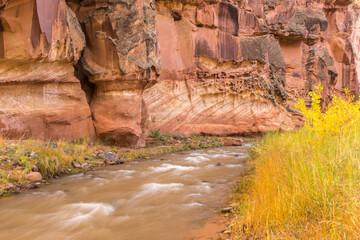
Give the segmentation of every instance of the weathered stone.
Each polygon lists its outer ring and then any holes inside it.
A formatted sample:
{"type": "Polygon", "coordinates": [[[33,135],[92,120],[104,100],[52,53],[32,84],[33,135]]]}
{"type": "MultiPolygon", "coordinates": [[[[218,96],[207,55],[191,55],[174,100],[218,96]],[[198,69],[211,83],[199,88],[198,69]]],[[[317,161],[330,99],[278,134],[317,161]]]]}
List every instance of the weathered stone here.
{"type": "Polygon", "coordinates": [[[318,34],[327,30],[328,26],[328,22],[325,16],[323,11],[310,8],[303,9],[297,8],[295,13],[288,25],[284,28],[284,32],[292,36],[299,36],[305,39],[310,34],[318,34]]]}
{"type": "Polygon", "coordinates": [[[28,174],[27,173],[26,178],[29,180],[35,182],[40,181],[42,180],[42,176],[41,173],[37,172],[32,172],[28,174]]]}
{"type": "Polygon", "coordinates": [[[104,159],[111,162],[116,162],[114,161],[118,160],[118,156],[115,154],[111,152],[109,152],[105,154],[104,159]]]}
{"type": "Polygon", "coordinates": [[[243,141],[244,140],[230,137],[225,137],[227,138],[220,138],[222,139],[218,140],[226,146],[242,146],[243,142],[243,141]]]}
{"type": "MultiPolygon", "coordinates": [[[[134,0],[0,0],[0,133],[10,138],[29,137],[56,139],[77,139],[85,136],[98,137],[110,144],[129,146],[143,146],[149,129],[159,129],[165,133],[184,134],[201,133],[225,135],[230,134],[249,134],[266,131],[295,129],[302,125],[303,118],[293,107],[298,98],[305,98],[310,105],[308,93],[319,83],[323,84],[322,102],[324,107],[331,102],[331,94],[343,95],[346,87],[358,98],[360,69],[359,51],[359,3],[343,0],[298,1],[254,0],[235,1],[201,0],[172,1],[134,0]]],[[[100,154],[98,158],[106,157],[100,154]]]]}
{"type": "Polygon", "coordinates": [[[105,154],[104,159],[104,163],[107,165],[116,165],[124,163],[121,158],[120,161],[118,157],[115,153],[109,152],[105,154]]]}
{"type": "Polygon", "coordinates": [[[74,76],[73,64],[78,60],[85,45],[84,37],[79,24],[73,13],[66,5],[65,0],[10,0],[0,10],[0,115],[0,133],[8,138],[30,137],[42,137],[54,139],[76,139],[85,136],[94,137],[94,130],[92,125],[90,109],[86,102],[85,95],[81,89],[80,84],[74,76]]]}
{"type": "Polygon", "coordinates": [[[11,183],[8,183],[5,187],[4,189],[7,190],[14,189],[15,187],[15,185],[11,183]]]}
{"type": "Polygon", "coordinates": [[[72,164],[73,167],[76,168],[81,168],[81,165],[75,161],[73,161],[72,164]]]}
{"type": "Polygon", "coordinates": [[[181,140],[184,139],[184,136],[180,134],[177,134],[173,135],[173,138],[177,140],[181,140]]]}
{"type": "Polygon", "coordinates": [[[82,163],[81,166],[81,168],[85,168],[89,169],[90,168],[90,164],[88,163],[82,163]]]}
{"type": "Polygon", "coordinates": [[[221,209],[221,213],[225,214],[226,213],[231,213],[231,208],[229,207],[225,208],[223,208],[221,209]]]}
{"type": "MultiPolygon", "coordinates": [[[[88,41],[81,63],[88,80],[96,86],[90,104],[93,116],[94,124],[98,137],[112,144],[134,146],[142,146],[146,143],[142,120],[146,117],[142,97],[143,90],[148,83],[155,80],[160,67],[159,61],[157,57],[157,40],[155,26],[155,9],[153,1],[133,0],[129,3],[122,0],[115,0],[103,7],[98,7],[96,0],[86,5],[85,9],[93,8],[82,21],[88,41]]],[[[77,14],[84,14],[81,4],[77,14]]]]}

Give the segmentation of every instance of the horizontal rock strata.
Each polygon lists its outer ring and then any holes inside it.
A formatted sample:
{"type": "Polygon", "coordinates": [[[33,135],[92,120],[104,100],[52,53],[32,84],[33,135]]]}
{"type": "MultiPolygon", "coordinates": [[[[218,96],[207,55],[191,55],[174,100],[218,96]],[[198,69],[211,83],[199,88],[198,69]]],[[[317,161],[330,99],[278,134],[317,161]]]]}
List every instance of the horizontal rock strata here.
{"type": "Polygon", "coordinates": [[[152,128],[175,133],[242,134],[269,131],[281,129],[288,130],[301,126],[302,120],[300,115],[293,106],[299,98],[305,98],[310,105],[308,94],[319,83],[325,86],[323,93],[323,102],[324,108],[331,100],[331,95],[342,95],[347,87],[357,98],[359,89],[355,68],[353,47],[358,41],[352,32],[352,23],[349,9],[351,1],[328,1],[324,2],[292,1],[265,1],[249,0],[240,2],[198,1],[185,1],[177,2],[157,1],[157,26],[161,50],[162,70],[158,84],[146,90],[144,97],[149,109],[148,123],[152,128]]]}
{"type": "Polygon", "coordinates": [[[246,134],[277,130],[288,130],[300,127],[303,121],[301,114],[294,108],[295,101],[303,97],[311,104],[308,94],[320,82],[324,87],[322,102],[324,107],[331,102],[331,95],[343,95],[346,87],[358,100],[360,68],[359,4],[348,0],[337,1],[247,0],[242,1],[174,0],[0,0],[0,133],[10,138],[30,137],[60,139],[99,138],[109,143],[124,146],[143,146],[148,131],[158,129],[162,132],[187,134],[202,133],[221,135],[246,134]]]}
{"type": "Polygon", "coordinates": [[[95,136],[90,109],[79,81],[74,75],[73,63],[78,61],[85,46],[85,38],[75,15],[66,4],[64,0],[12,0],[2,4],[0,16],[1,23],[0,30],[0,133],[8,138],[33,137],[40,137],[49,139],[77,139],[86,136],[91,138],[95,136]]]}

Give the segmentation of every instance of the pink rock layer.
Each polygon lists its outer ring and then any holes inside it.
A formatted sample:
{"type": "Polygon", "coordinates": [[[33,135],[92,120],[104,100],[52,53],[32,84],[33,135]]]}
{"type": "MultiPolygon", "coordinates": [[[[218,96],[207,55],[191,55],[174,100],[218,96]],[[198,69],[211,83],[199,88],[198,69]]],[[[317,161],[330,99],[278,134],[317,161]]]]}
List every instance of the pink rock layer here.
{"type": "Polygon", "coordinates": [[[297,129],[303,125],[303,117],[293,106],[299,98],[305,98],[310,105],[310,99],[307,93],[320,83],[325,86],[322,98],[323,108],[330,103],[332,95],[342,95],[347,87],[358,100],[360,68],[359,5],[349,0],[310,1],[276,0],[215,1],[201,0],[170,1],[136,0],[0,0],[0,133],[10,138],[31,137],[58,139],[100,138],[112,144],[127,146],[143,146],[148,131],[159,129],[163,132],[188,134],[203,133],[220,135],[249,134],[268,131],[297,129]]]}

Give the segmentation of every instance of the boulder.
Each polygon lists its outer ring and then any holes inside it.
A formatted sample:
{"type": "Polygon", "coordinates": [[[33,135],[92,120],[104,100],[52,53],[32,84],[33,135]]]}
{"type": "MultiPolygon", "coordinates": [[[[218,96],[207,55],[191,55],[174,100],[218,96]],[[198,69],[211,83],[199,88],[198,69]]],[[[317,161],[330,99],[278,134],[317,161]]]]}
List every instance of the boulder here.
{"type": "Polygon", "coordinates": [[[218,141],[224,144],[224,146],[242,146],[243,142],[243,141],[244,140],[235,138],[229,137],[224,137],[226,138],[222,138],[218,141]]]}
{"type": "Polygon", "coordinates": [[[42,176],[40,172],[32,172],[28,174],[27,173],[26,178],[29,180],[33,182],[37,182],[42,180],[42,176]]]}
{"type": "Polygon", "coordinates": [[[109,152],[105,154],[104,159],[104,163],[107,165],[113,165],[120,164],[118,157],[115,153],[111,152],[109,152]]]}

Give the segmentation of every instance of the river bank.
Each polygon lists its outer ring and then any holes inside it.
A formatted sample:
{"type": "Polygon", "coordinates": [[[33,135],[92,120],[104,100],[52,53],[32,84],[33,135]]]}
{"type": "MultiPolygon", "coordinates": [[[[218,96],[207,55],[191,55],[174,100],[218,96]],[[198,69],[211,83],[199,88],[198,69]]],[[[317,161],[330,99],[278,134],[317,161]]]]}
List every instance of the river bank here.
{"type": "Polygon", "coordinates": [[[350,96],[349,91],[345,90],[349,96],[342,98],[333,96],[332,104],[323,109],[321,94],[322,86],[309,94],[312,99],[311,108],[305,104],[306,100],[300,100],[296,105],[306,119],[305,127],[296,131],[267,133],[252,150],[252,156],[246,164],[249,168],[241,178],[240,184],[234,189],[232,207],[230,211],[232,215],[229,231],[232,239],[360,239],[360,204],[359,200],[360,186],[360,101],[354,101],[354,96],[350,96]]]}
{"type": "MultiPolygon", "coordinates": [[[[53,179],[49,185],[45,185],[40,188],[25,192],[20,195],[1,199],[0,210],[0,239],[59,239],[75,238],[80,240],[105,239],[124,239],[133,240],[142,239],[153,240],[162,239],[183,240],[192,238],[187,238],[193,230],[209,226],[207,223],[223,208],[240,171],[243,167],[244,159],[248,157],[247,150],[252,147],[249,143],[238,147],[223,147],[202,149],[172,153],[159,156],[152,156],[148,159],[131,161],[126,164],[101,167],[94,171],[89,171],[53,179]]],[[[222,227],[214,232],[226,229],[222,227]]]]}
{"type": "Polygon", "coordinates": [[[49,184],[53,178],[58,178],[64,175],[72,174],[94,170],[99,167],[110,165],[124,164],[135,160],[146,159],[152,156],[175,152],[205,148],[209,148],[222,146],[241,145],[243,141],[239,138],[193,135],[188,137],[180,135],[170,136],[165,136],[155,132],[154,137],[148,137],[146,148],[122,148],[114,146],[109,146],[104,143],[92,143],[86,140],[74,142],[63,141],[49,142],[37,140],[12,140],[0,139],[0,197],[9,196],[15,193],[19,193],[23,190],[37,188],[44,184],[49,184]]]}

